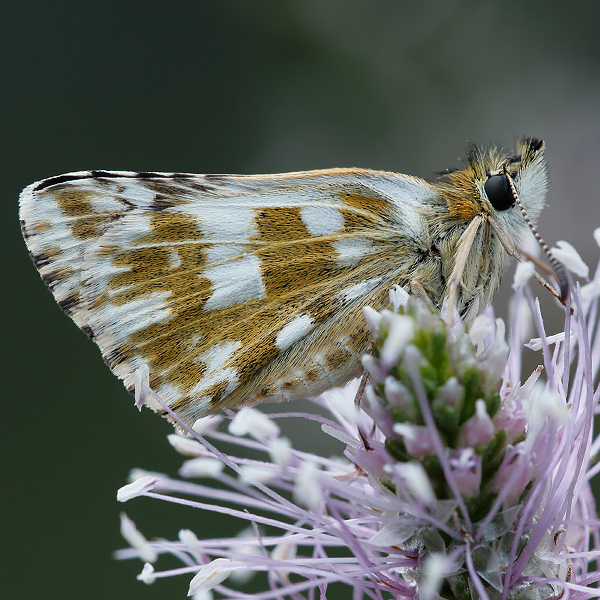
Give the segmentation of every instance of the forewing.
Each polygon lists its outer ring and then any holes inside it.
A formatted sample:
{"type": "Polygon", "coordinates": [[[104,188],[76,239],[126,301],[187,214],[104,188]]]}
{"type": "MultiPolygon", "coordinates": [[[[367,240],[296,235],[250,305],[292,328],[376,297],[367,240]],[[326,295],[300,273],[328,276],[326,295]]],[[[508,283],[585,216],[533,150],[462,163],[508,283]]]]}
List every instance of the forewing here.
{"type": "Polygon", "coordinates": [[[406,280],[410,264],[401,257],[424,232],[418,213],[421,200],[433,189],[416,178],[370,171],[332,170],[271,176],[204,176],[118,173],[89,176],[74,174],[32,185],[22,193],[21,210],[24,234],[37,267],[61,306],[98,344],[106,362],[132,392],[136,367],[149,364],[152,387],[188,420],[222,408],[263,398],[282,399],[319,391],[352,376],[359,368],[358,358],[368,343],[367,332],[357,324],[359,312],[366,303],[384,306],[389,286],[406,280]]]}

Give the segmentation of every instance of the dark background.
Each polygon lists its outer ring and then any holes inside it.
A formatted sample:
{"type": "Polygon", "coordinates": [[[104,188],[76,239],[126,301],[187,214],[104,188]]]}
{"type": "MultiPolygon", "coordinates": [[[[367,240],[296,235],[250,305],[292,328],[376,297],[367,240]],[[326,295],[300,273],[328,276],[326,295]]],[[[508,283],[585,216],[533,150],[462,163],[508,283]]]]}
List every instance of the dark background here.
{"type": "MultiPolygon", "coordinates": [[[[176,537],[179,528],[190,527],[201,537],[215,536],[226,527],[212,517],[144,499],[120,506],[114,496],[133,466],[175,473],[181,461],[165,442],[168,424],[146,410],[140,415],[117,379],[104,367],[95,346],[60,312],[29,261],[18,227],[17,201],[20,190],[35,180],[69,171],[99,169],[258,173],[350,166],[392,170],[426,177],[457,162],[469,141],[513,145],[515,137],[530,135],[546,139],[551,181],[548,205],[539,226],[550,245],[563,238],[576,245],[592,267],[598,256],[591,234],[600,224],[598,177],[600,162],[600,3],[538,0],[438,1],[281,0],[172,2],[5,0],[0,6],[0,129],[2,233],[3,371],[2,457],[0,595],[4,598],[80,599],[185,598],[189,578],[160,581],[149,587],[135,580],[142,563],[113,561],[110,552],[122,546],[117,515],[124,508],[148,536],[176,537]]],[[[496,302],[500,314],[507,314],[505,293],[496,302]]]]}

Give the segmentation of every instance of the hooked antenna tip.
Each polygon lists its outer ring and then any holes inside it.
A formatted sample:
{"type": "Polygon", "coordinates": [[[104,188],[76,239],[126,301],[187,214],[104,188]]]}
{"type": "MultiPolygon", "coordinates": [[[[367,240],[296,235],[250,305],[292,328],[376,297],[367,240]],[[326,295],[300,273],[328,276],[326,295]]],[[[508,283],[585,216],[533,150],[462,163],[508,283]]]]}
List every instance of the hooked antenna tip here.
{"type": "Polygon", "coordinates": [[[560,300],[564,305],[566,301],[569,294],[569,282],[563,267],[560,265],[560,270],[554,269],[554,271],[558,280],[560,288],[560,300]]]}

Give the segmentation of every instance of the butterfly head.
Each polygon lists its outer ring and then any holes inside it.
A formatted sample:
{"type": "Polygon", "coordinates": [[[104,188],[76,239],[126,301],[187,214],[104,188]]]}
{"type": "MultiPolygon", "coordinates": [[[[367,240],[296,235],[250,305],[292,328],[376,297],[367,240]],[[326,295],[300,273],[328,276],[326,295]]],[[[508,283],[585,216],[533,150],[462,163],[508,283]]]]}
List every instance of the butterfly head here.
{"type": "Polygon", "coordinates": [[[468,167],[473,171],[478,189],[482,210],[496,220],[513,241],[519,243],[529,234],[528,220],[536,223],[544,206],[548,184],[547,169],[544,153],[545,145],[543,141],[531,138],[527,138],[517,142],[514,154],[508,155],[495,148],[484,153],[475,148],[469,154],[468,167]],[[518,198],[530,219],[526,220],[516,198],[518,198]]]}

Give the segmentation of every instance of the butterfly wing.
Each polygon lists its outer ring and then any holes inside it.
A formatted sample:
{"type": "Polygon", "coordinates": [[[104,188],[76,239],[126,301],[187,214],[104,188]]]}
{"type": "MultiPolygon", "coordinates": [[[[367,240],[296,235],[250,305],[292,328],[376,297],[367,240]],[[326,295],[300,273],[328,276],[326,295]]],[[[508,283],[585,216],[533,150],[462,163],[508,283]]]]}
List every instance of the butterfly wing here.
{"type": "Polygon", "coordinates": [[[215,411],[263,399],[280,400],[312,395],[344,382],[360,372],[360,356],[368,349],[369,337],[360,313],[364,304],[384,308],[391,284],[409,284],[422,258],[419,249],[428,245],[428,231],[419,211],[437,193],[432,186],[416,178],[390,173],[342,169],[267,176],[198,176],[151,173],[99,172],[69,174],[28,186],[20,198],[23,232],[34,262],[61,307],[97,343],[108,366],[133,391],[135,369],[148,363],[152,388],[187,421],[215,411]]]}

